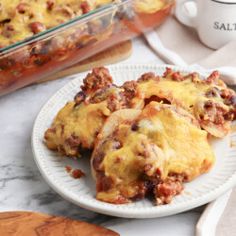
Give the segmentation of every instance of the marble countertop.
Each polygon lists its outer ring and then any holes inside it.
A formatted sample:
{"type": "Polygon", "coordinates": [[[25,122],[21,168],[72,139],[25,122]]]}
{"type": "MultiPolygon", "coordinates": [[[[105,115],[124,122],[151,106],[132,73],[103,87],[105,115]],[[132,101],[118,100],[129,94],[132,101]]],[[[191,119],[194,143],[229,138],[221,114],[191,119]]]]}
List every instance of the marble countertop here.
{"type": "MultiPolygon", "coordinates": [[[[123,219],[97,214],[78,207],[66,201],[56,193],[49,187],[41,176],[33,159],[30,142],[32,129],[35,118],[43,104],[60,88],[75,76],[71,76],[67,78],[38,85],[31,86],[17,91],[13,93],[0,98],[0,170],[0,211],[23,210],[37,211],[57,215],[67,216],[102,225],[117,231],[123,236],[139,236],[143,235],[154,236],[158,235],[163,236],[179,235],[184,236],[194,235],[195,226],[203,208],[199,208],[185,213],[169,217],[143,220],[129,219],[123,219]]],[[[131,57],[122,63],[153,63],[164,64],[148,47],[142,38],[139,38],[134,41],[134,51],[131,57]]]]}

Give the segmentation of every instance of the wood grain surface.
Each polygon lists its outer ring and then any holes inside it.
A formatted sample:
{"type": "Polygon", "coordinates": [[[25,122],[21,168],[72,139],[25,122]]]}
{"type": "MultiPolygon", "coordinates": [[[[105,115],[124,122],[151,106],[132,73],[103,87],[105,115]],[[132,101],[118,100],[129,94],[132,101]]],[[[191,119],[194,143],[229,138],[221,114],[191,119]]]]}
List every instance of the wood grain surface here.
{"type": "Polygon", "coordinates": [[[123,42],[114,46],[91,57],[81,62],[76,64],[73,66],[62,71],[56,73],[50,76],[39,81],[37,82],[40,83],[45,82],[47,81],[59,79],[63,77],[81,72],[89,70],[95,67],[107,65],[116,63],[126,59],[132,54],[132,43],[129,39],[128,41],[123,42]]]}
{"type": "Polygon", "coordinates": [[[0,236],[118,236],[119,234],[105,228],[84,222],[62,217],[48,215],[40,213],[30,212],[2,212],[0,215],[0,236]]]}

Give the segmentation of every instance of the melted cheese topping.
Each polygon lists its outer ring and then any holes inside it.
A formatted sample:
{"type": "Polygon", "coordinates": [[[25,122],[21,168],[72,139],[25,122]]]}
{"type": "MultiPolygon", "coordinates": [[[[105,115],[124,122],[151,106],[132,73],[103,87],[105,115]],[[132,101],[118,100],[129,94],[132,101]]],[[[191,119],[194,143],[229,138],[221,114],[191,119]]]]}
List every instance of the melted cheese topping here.
{"type": "Polygon", "coordinates": [[[113,187],[108,191],[102,191],[97,193],[97,199],[108,202],[116,202],[120,197],[124,198],[126,203],[131,198],[137,195],[139,191],[142,182],[141,178],[143,175],[143,171],[146,165],[150,165],[153,167],[149,170],[149,174],[152,174],[157,169],[161,169],[163,172],[164,160],[164,155],[161,149],[149,142],[148,137],[140,133],[135,133],[130,130],[130,125],[121,124],[118,131],[117,138],[122,141],[122,148],[113,151],[112,144],[115,141],[112,139],[108,140],[103,147],[104,151],[106,154],[102,163],[101,168],[105,170],[105,175],[112,179],[114,183],[113,187]],[[144,152],[144,147],[150,154],[148,158],[143,157],[141,153],[144,152]]]}
{"type": "MultiPolygon", "coordinates": [[[[193,106],[199,101],[205,101],[209,100],[205,95],[208,90],[212,87],[218,87],[203,83],[193,83],[191,79],[187,79],[181,82],[177,81],[169,80],[170,79],[161,78],[160,81],[152,80],[147,81],[138,83],[138,89],[140,94],[142,98],[148,98],[154,95],[168,99],[176,105],[180,105],[187,110],[191,111],[193,106]]],[[[221,97],[212,97],[210,99],[220,103],[224,105],[221,97]]],[[[136,104],[140,98],[134,98],[134,104],[136,104]]]]}
{"type": "MultiPolygon", "coordinates": [[[[211,101],[212,102],[226,111],[229,111],[230,107],[224,104],[224,100],[222,99],[220,95],[216,96],[208,97],[206,95],[207,91],[214,89],[220,89],[224,88],[221,85],[211,84],[200,82],[193,82],[191,78],[187,79],[183,81],[176,81],[165,78],[160,78],[160,80],[150,80],[138,83],[138,90],[139,96],[133,99],[133,108],[140,108],[140,103],[144,106],[145,99],[151,98],[152,96],[156,96],[160,99],[167,99],[170,103],[174,105],[179,106],[190,112],[200,121],[202,116],[207,116],[206,110],[204,106],[207,101],[211,101]]],[[[201,123],[202,127],[215,137],[224,137],[228,133],[229,129],[229,122],[225,122],[220,125],[216,125],[211,119],[202,124],[201,123]]],[[[215,114],[211,114],[213,118],[217,116],[217,110],[215,114]]]]}
{"type": "Polygon", "coordinates": [[[152,177],[157,173],[161,173],[161,179],[164,180],[171,174],[178,174],[186,176],[189,181],[195,178],[201,174],[207,172],[214,162],[214,154],[207,140],[207,133],[191,122],[192,117],[176,110],[173,106],[161,105],[155,102],[153,102],[145,108],[137,122],[138,131],[132,131],[131,127],[123,122],[117,129],[114,135],[107,140],[104,145],[100,146],[105,154],[101,167],[104,172],[105,176],[110,177],[113,181],[113,186],[107,191],[102,191],[97,193],[97,198],[103,201],[112,202],[116,202],[120,196],[129,199],[135,196],[139,190],[139,186],[142,181],[143,176],[152,177]],[[121,148],[114,149],[112,144],[115,140],[121,142],[121,148]]]}
{"type": "Polygon", "coordinates": [[[69,102],[65,107],[60,110],[53,123],[51,128],[47,131],[45,136],[47,145],[50,149],[54,149],[61,148],[66,155],[72,156],[78,153],[78,148],[80,145],[84,148],[92,148],[94,144],[94,140],[96,135],[100,130],[105,121],[105,118],[110,115],[110,111],[107,107],[107,102],[105,101],[100,103],[94,104],[87,104],[83,103],[76,107],[74,102],[69,102]],[[71,137],[77,139],[78,144],[75,146],[71,145],[68,141],[71,137]]]}
{"type": "Polygon", "coordinates": [[[162,9],[163,9],[166,4],[166,1],[162,0],[136,0],[135,3],[135,8],[137,12],[146,13],[150,14],[153,13],[154,13],[162,9]]]}
{"type": "Polygon", "coordinates": [[[214,155],[207,139],[207,132],[200,129],[190,122],[184,117],[174,110],[169,108],[161,107],[152,102],[149,107],[143,111],[143,116],[138,124],[140,128],[140,132],[144,134],[148,137],[159,147],[164,151],[165,157],[165,166],[163,176],[164,179],[171,173],[186,174],[188,180],[191,180],[203,173],[207,171],[214,161],[214,155]],[[151,117],[149,110],[154,108],[151,117]]]}

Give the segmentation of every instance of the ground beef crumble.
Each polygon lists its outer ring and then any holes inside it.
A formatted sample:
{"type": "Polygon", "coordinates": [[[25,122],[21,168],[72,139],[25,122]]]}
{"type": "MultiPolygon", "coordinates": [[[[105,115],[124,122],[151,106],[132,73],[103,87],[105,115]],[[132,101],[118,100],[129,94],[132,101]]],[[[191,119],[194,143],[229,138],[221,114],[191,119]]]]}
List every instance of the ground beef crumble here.
{"type": "Polygon", "coordinates": [[[206,80],[207,83],[215,83],[220,77],[220,75],[218,71],[213,71],[215,72],[212,72],[208,78],[206,80]]]}
{"type": "Polygon", "coordinates": [[[156,201],[156,204],[159,205],[167,204],[171,202],[174,196],[179,195],[183,190],[184,189],[183,184],[183,178],[174,176],[170,176],[172,177],[169,177],[163,182],[155,186],[154,193],[156,201]]]}
{"type": "Polygon", "coordinates": [[[156,77],[154,73],[152,72],[147,72],[149,73],[145,73],[142,75],[141,76],[138,80],[138,82],[142,82],[149,81],[151,79],[155,78],[156,77]]]}
{"type": "Polygon", "coordinates": [[[111,86],[113,82],[112,78],[109,72],[109,70],[104,67],[100,67],[98,68],[94,68],[91,73],[89,73],[83,81],[84,85],[81,86],[82,91],[86,94],[90,94],[95,92],[100,89],[111,86]]]}

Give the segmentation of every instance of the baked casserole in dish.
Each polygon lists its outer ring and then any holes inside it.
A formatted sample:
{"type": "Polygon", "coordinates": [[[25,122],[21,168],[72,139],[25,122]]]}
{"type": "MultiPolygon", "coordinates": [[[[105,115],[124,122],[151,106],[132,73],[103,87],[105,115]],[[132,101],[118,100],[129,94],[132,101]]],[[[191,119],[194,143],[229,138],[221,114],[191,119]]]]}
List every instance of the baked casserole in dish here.
{"type": "Polygon", "coordinates": [[[37,81],[52,74],[70,66],[99,52],[120,42],[130,39],[151,28],[160,25],[167,16],[169,15],[174,4],[174,0],[112,0],[24,0],[2,0],[0,4],[0,93],[1,95],[37,81]]]}

